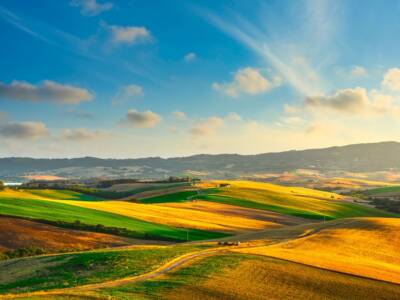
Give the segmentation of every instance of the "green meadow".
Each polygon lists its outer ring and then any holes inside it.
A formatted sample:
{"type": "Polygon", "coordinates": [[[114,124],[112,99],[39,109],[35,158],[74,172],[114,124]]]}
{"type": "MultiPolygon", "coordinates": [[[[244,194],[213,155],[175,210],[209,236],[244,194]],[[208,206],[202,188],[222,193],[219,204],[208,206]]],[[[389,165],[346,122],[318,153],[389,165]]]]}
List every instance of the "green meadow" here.
{"type": "Polygon", "coordinates": [[[166,240],[177,241],[186,241],[188,235],[192,241],[193,240],[211,239],[226,236],[224,233],[212,232],[194,229],[188,229],[174,228],[166,225],[156,224],[116,214],[55,202],[47,200],[12,198],[4,197],[0,193],[0,211],[2,215],[13,216],[41,221],[49,221],[56,225],[71,226],[77,226],[82,229],[113,233],[135,238],[166,240]]]}

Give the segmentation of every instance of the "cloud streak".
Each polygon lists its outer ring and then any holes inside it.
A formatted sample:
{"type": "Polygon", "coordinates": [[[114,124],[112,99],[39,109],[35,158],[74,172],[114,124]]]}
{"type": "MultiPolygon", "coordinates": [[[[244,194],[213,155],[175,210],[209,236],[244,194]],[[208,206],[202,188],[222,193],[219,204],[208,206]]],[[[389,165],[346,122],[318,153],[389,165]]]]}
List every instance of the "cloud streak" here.
{"type": "Polygon", "coordinates": [[[98,130],[92,130],[85,128],[78,128],[76,129],[63,129],[61,132],[60,137],[63,141],[64,140],[79,142],[87,142],[102,139],[108,137],[109,135],[106,131],[98,130]]]}
{"type": "Polygon", "coordinates": [[[266,36],[257,28],[251,24],[241,19],[234,24],[226,21],[211,13],[206,11],[197,9],[197,11],[213,25],[262,57],[267,63],[272,65],[285,79],[288,82],[300,93],[304,95],[311,95],[321,92],[315,79],[313,83],[312,83],[304,77],[304,75],[288,64],[282,59],[279,56],[268,44],[266,36]]]}

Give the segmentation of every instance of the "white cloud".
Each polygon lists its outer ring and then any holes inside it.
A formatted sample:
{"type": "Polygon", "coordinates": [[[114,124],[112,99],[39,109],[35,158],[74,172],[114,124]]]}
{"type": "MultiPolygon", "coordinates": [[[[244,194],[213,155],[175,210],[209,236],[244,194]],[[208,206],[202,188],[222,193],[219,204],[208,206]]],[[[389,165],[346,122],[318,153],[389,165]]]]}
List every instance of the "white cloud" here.
{"type": "Polygon", "coordinates": [[[176,119],[183,120],[187,119],[187,117],[185,113],[181,111],[174,111],[172,114],[176,119]]]}
{"type": "Polygon", "coordinates": [[[135,44],[141,42],[147,42],[152,40],[152,36],[149,30],[144,27],[128,26],[124,26],[110,25],[112,26],[105,25],[109,30],[111,34],[111,39],[114,44],[129,44],[127,45],[135,44]]]}
{"type": "Polygon", "coordinates": [[[384,75],[384,77],[382,83],[383,86],[393,91],[399,92],[400,90],[400,69],[398,68],[390,68],[384,75]]]}
{"type": "Polygon", "coordinates": [[[82,15],[89,16],[95,16],[101,14],[101,13],[112,9],[113,7],[113,3],[109,2],[100,3],[95,0],[72,0],[70,3],[71,5],[76,7],[80,7],[80,11],[82,15]]]}
{"type": "Polygon", "coordinates": [[[393,96],[386,94],[376,90],[372,90],[369,94],[365,88],[358,87],[353,89],[343,89],[336,91],[333,95],[329,96],[322,95],[320,96],[308,97],[305,102],[306,107],[313,110],[326,109],[349,115],[362,115],[366,116],[388,114],[386,115],[400,116],[400,106],[396,105],[393,101],[394,100],[393,96]]]}
{"type": "Polygon", "coordinates": [[[142,87],[140,85],[134,84],[129,84],[129,85],[122,87],[113,98],[112,103],[113,105],[120,104],[123,102],[134,99],[138,97],[140,97],[144,95],[144,91],[142,87]]]}
{"type": "Polygon", "coordinates": [[[129,109],[125,119],[125,123],[134,127],[143,128],[148,128],[155,127],[162,120],[161,116],[149,110],[142,112],[140,112],[134,109],[129,109]]]}
{"type": "Polygon", "coordinates": [[[369,105],[369,101],[366,89],[357,87],[353,89],[346,89],[338,90],[334,95],[330,96],[319,96],[307,97],[305,104],[310,108],[326,108],[334,110],[345,113],[362,113],[366,110],[364,109],[369,105]]]}
{"type": "Polygon", "coordinates": [[[197,59],[197,55],[195,53],[191,52],[189,53],[187,53],[184,57],[184,61],[187,62],[191,62],[197,59]]]}
{"type": "Polygon", "coordinates": [[[49,135],[49,131],[45,124],[41,122],[20,122],[22,123],[14,122],[10,122],[5,124],[0,127],[0,135],[1,135],[7,138],[20,139],[36,139],[45,137],[49,135]]]}
{"type": "Polygon", "coordinates": [[[213,116],[215,117],[210,117],[205,120],[201,121],[196,124],[190,129],[190,133],[195,136],[206,136],[214,134],[218,128],[219,128],[224,124],[224,120],[222,118],[213,116]]]}
{"type": "Polygon", "coordinates": [[[0,97],[11,100],[15,100],[35,102],[50,102],[66,104],[77,104],[83,101],[91,100],[93,96],[88,90],[74,86],[62,84],[49,80],[45,80],[38,85],[34,85],[24,81],[18,81],[14,80],[8,85],[0,82],[0,97]]]}
{"type": "Polygon", "coordinates": [[[242,117],[238,114],[235,112],[231,112],[231,114],[230,112],[226,118],[227,120],[232,121],[241,121],[242,119],[242,117]]]}
{"type": "Polygon", "coordinates": [[[243,93],[254,95],[266,92],[280,85],[281,85],[282,81],[280,77],[276,76],[270,80],[266,78],[256,69],[249,67],[245,67],[247,68],[240,69],[235,73],[234,78],[232,82],[220,84],[218,83],[213,83],[212,86],[214,89],[232,97],[236,97],[243,93]]]}
{"type": "Polygon", "coordinates": [[[350,75],[353,77],[363,77],[367,75],[368,73],[367,71],[364,67],[360,66],[355,66],[353,67],[352,67],[350,71],[350,75]]]}
{"type": "Polygon", "coordinates": [[[63,129],[60,136],[62,140],[77,141],[82,142],[89,141],[98,140],[106,137],[110,135],[107,132],[99,130],[92,130],[85,128],[79,128],[75,129],[63,129]]]}

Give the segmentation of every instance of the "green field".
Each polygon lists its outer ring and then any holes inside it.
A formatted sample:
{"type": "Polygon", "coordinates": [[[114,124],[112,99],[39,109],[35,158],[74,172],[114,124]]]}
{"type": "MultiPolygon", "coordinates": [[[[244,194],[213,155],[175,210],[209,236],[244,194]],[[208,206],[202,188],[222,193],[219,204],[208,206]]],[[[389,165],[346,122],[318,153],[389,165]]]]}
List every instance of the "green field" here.
{"type": "Polygon", "coordinates": [[[143,203],[155,203],[184,202],[192,199],[196,199],[233,205],[248,208],[272,211],[293,216],[321,220],[325,219],[327,220],[340,218],[355,217],[373,216],[382,217],[382,216],[391,217],[396,215],[376,209],[346,202],[339,200],[332,200],[328,197],[319,197],[305,194],[301,194],[303,190],[292,193],[284,193],[279,190],[280,186],[276,186],[278,190],[273,190],[274,185],[267,185],[271,190],[243,187],[218,188],[195,191],[187,191],[174,193],[143,199],[140,201],[143,203]]]}
{"type": "Polygon", "coordinates": [[[379,196],[380,194],[393,193],[400,193],[400,186],[388,186],[390,187],[386,187],[371,189],[364,191],[365,194],[369,196],[379,196]]]}
{"type": "MultiPolygon", "coordinates": [[[[102,211],[79,207],[62,203],[53,202],[50,200],[24,199],[3,197],[0,193],[0,211],[2,215],[15,216],[36,220],[45,220],[55,222],[61,221],[73,226],[79,220],[80,228],[91,230],[99,224],[102,225],[100,232],[108,232],[107,228],[113,227],[119,229],[127,229],[121,231],[122,234],[131,237],[137,238],[167,240],[182,241],[186,241],[188,235],[193,240],[211,239],[226,236],[226,234],[193,229],[185,229],[175,228],[164,225],[156,224],[136,219],[102,211]],[[92,225],[86,228],[81,225],[92,225]]],[[[111,233],[120,233],[116,232],[111,231],[111,233]]]]}
{"type": "Polygon", "coordinates": [[[82,201],[99,201],[104,200],[103,198],[90,195],[78,192],[67,190],[52,190],[46,189],[42,190],[38,189],[33,189],[29,190],[25,190],[31,194],[46,198],[53,199],[73,200],[82,201]]]}
{"type": "Polygon", "coordinates": [[[149,204],[159,203],[178,202],[183,202],[188,201],[188,198],[197,195],[198,191],[184,191],[180,192],[172,193],[153,197],[145,198],[140,200],[140,203],[149,204]]]}
{"type": "Polygon", "coordinates": [[[320,209],[317,209],[310,204],[309,208],[304,208],[282,205],[278,198],[272,198],[273,201],[264,202],[256,200],[234,198],[229,196],[220,195],[201,195],[197,198],[202,200],[227,204],[249,208],[273,211],[287,215],[311,219],[323,220],[324,219],[328,220],[332,219],[353,217],[382,216],[392,217],[395,215],[375,209],[346,202],[332,202],[320,200],[325,207],[320,209]]]}
{"type": "Polygon", "coordinates": [[[170,246],[133,250],[120,250],[90,251],[77,253],[16,259],[9,263],[8,261],[0,262],[0,293],[17,293],[68,287],[113,280],[125,277],[143,274],[158,268],[174,258],[189,252],[205,249],[208,246],[170,246]]]}

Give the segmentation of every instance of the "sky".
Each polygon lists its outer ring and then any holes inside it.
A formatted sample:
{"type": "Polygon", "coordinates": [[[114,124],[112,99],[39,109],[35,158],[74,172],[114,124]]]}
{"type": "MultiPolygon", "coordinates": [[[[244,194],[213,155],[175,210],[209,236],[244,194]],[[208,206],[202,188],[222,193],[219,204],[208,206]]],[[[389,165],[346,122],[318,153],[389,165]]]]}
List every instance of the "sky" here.
{"type": "Polygon", "coordinates": [[[58,0],[0,0],[0,156],[49,157],[73,157],[92,156],[108,158],[165,157],[185,156],[202,153],[228,153],[251,154],[379,141],[400,141],[400,42],[398,38],[400,30],[400,1],[350,0],[276,0],[272,1],[212,0],[195,1],[181,0],[58,0]]]}

